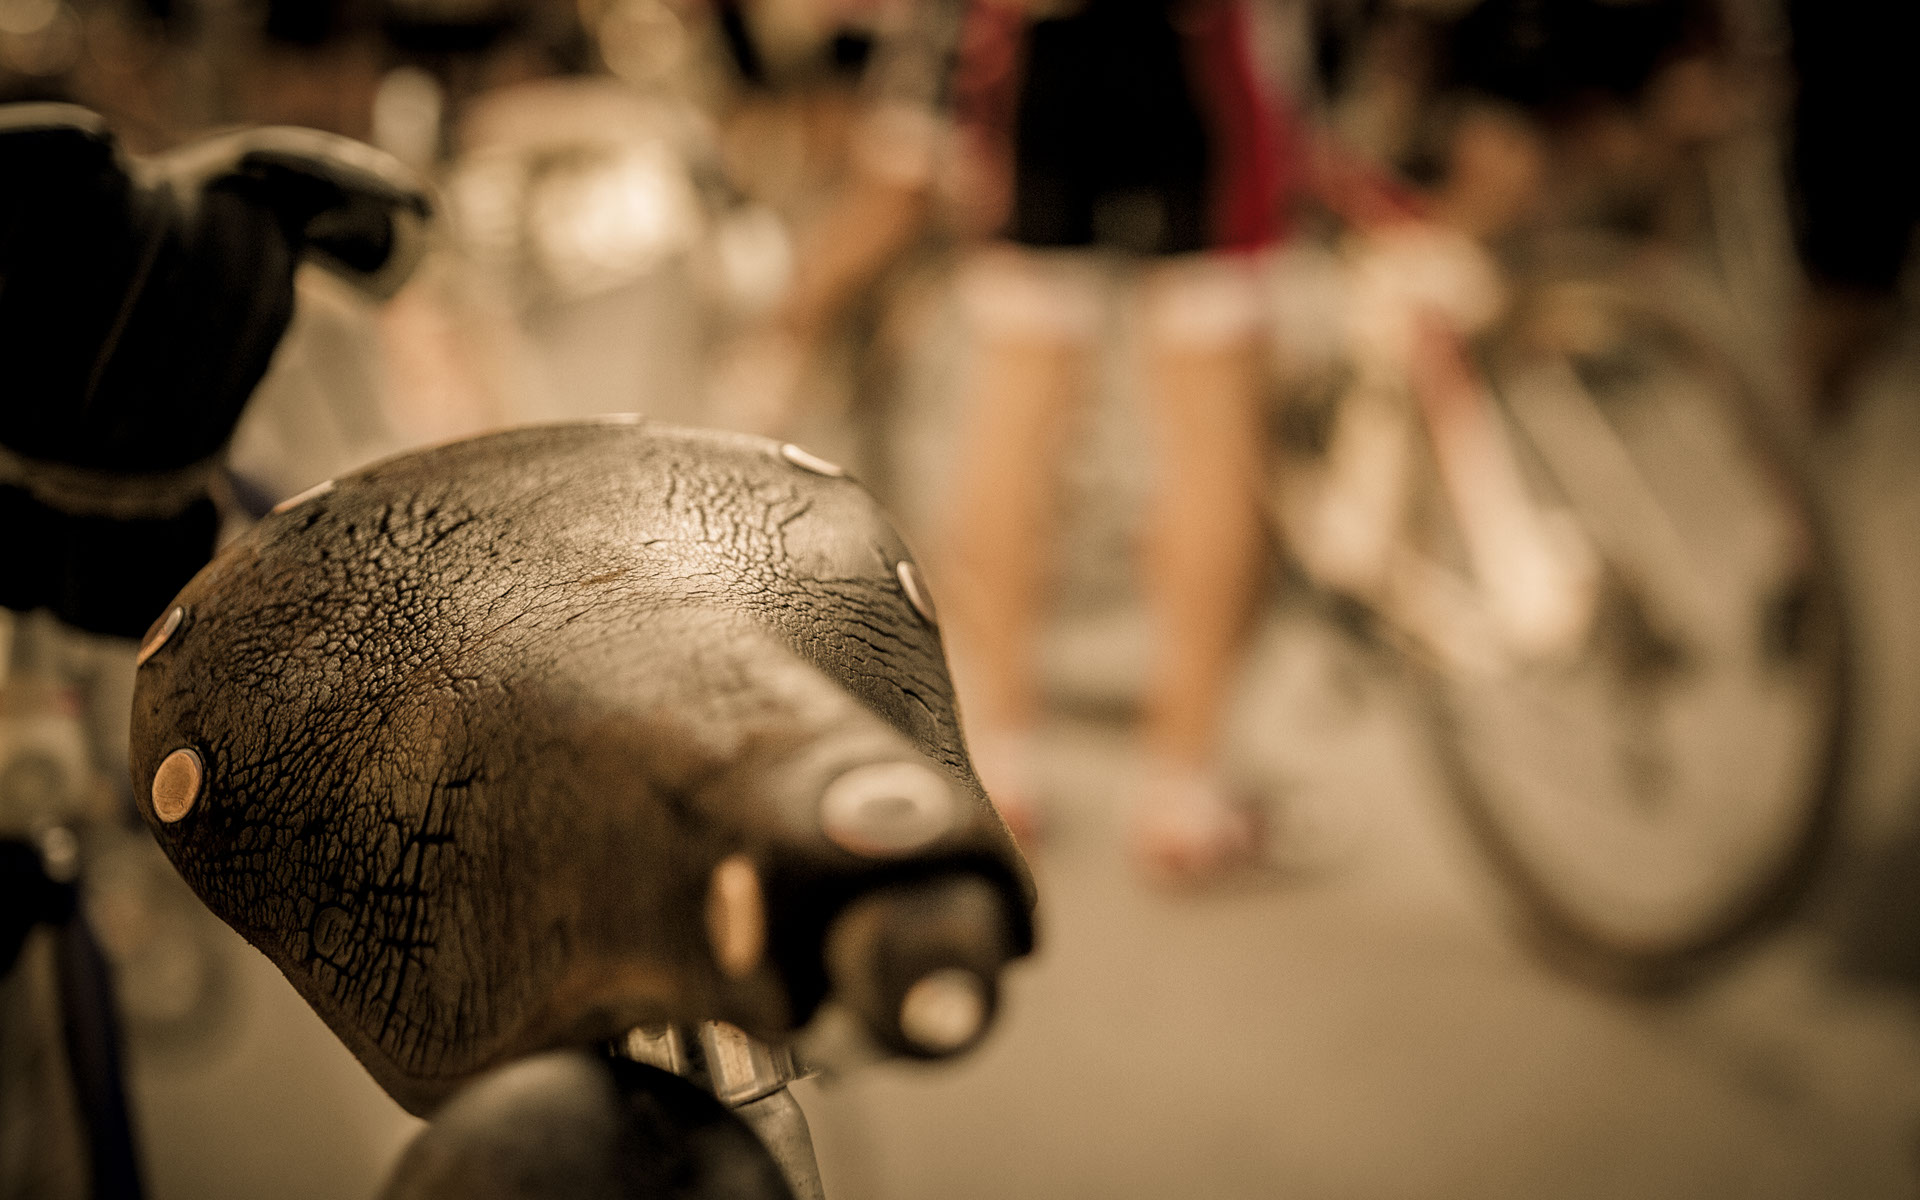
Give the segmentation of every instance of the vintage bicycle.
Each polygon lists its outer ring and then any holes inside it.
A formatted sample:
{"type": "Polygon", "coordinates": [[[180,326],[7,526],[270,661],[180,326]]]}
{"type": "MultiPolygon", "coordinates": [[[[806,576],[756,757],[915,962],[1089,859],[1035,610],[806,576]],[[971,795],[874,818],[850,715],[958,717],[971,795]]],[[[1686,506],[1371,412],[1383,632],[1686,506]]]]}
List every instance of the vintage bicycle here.
{"type": "MultiPolygon", "coordinates": [[[[1270,509],[1283,546],[1310,587],[1413,665],[1454,797],[1478,843],[1546,955],[1585,978],[1636,990],[1689,983],[1788,913],[1809,882],[1837,818],[1846,750],[1850,640],[1831,537],[1782,434],[1779,358],[1752,303],[1769,254],[1785,255],[1785,230],[1753,222],[1752,191],[1779,185],[1752,154],[1750,126],[1684,149],[1674,176],[1702,215],[1686,239],[1661,238],[1580,216],[1606,207],[1548,171],[1547,219],[1497,243],[1421,215],[1431,203],[1408,184],[1335,149],[1323,194],[1346,232],[1284,265],[1275,287],[1305,289],[1332,318],[1281,334],[1289,381],[1275,415],[1278,465],[1270,509]]],[[[1501,137],[1545,138],[1510,106],[1489,111],[1501,137]]],[[[1651,119],[1612,114],[1643,138],[1651,119]]]]}

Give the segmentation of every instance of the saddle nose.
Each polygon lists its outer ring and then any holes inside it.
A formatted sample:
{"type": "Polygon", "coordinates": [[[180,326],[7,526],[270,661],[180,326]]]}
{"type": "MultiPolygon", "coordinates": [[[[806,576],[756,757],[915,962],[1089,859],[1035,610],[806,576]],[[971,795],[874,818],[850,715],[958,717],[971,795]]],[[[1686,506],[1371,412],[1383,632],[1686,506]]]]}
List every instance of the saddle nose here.
{"type": "Polygon", "coordinates": [[[318,490],[263,521],[188,584],[143,645],[133,727],[134,784],[156,838],[206,903],[271,958],[396,1100],[421,1113],[477,1073],[533,1051],[614,1039],[636,1025],[724,1020],[771,1041],[787,1037],[833,994],[887,1047],[921,1057],[960,1052],[986,1031],[1003,966],[1032,947],[1032,881],[967,762],[932,612],[904,547],[857,484],[813,469],[764,440],[602,422],[519,430],[400,457],[318,490]]]}

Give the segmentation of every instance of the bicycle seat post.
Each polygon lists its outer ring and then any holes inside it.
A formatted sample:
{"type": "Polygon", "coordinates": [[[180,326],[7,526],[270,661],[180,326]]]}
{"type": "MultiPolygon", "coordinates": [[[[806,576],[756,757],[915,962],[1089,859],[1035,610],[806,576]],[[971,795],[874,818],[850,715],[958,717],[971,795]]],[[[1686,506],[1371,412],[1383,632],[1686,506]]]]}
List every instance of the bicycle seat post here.
{"type": "Polygon", "coordinates": [[[726,1022],[710,1021],[691,1027],[675,1025],[645,1026],[631,1030],[616,1048],[624,1057],[675,1073],[706,1088],[744,1120],[765,1145],[786,1178],[796,1200],[825,1200],[806,1116],[786,1084],[815,1074],[799,1065],[790,1049],[758,1041],[726,1022]]]}

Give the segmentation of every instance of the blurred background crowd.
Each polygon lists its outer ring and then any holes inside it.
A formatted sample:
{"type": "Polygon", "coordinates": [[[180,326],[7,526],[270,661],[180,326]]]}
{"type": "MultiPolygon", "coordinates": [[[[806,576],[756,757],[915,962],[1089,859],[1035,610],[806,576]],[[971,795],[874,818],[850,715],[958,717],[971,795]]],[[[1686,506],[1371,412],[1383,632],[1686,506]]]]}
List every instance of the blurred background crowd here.
{"type": "MultiPolygon", "coordinates": [[[[131,152],[157,151],[231,124],[305,125],[371,142],[429,179],[436,209],[420,269],[389,303],[303,270],[293,323],[228,450],[230,522],[385,455],[510,424],[616,413],[772,435],[842,464],[881,498],[930,569],[978,768],[1041,875],[1045,945],[985,1052],[943,1074],[884,1069],[807,1085],[830,1196],[1900,1196],[1920,1191],[1920,835],[1919,563],[1920,372],[1902,291],[1920,185],[1907,144],[1920,101],[1910,76],[1916,18],[1900,4],[1715,0],[0,0],[0,101],[64,100],[97,110],[131,152]],[[1655,691],[1688,640],[1617,617],[1607,564],[1680,570],[1632,536],[1667,521],[1706,573],[1703,629],[1733,628],[1716,597],[1763,601],[1790,659],[1821,634],[1778,525],[1820,530],[1818,601],[1848,613],[1845,668],[1775,704],[1739,671],[1696,712],[1610,717],[1602,738],[1642,775],[1702,773],[1822,811],[1819,867],[1766,943],[1650,998],[1542,965],[1507,928],[1514,900],[1470,845],[1504,786],[1522,792],[1553,741],[1458,685],[1446,737],[1484,749],[1436,752],[1419,657],[1468,678],[1493,642],[1525,661],[1571,662],[1604,630],[1627,692],[1655,691]],[[1480,418],[1491,346],[1589,347],[1631,321],[1586,301],[1527,306],[1549,280],[1615,278],[1626,265],[1660,338],[1710,343],[1685,361],[1739,369],[1739,434],[1769,449],[1718,474],[1727,442],[1667,437],[1639,475],[1692,483],[1630,501],[1591,440],[1593,515],[1543,424],[1518,453],[1480,418]],[[1449,551],[1482,586],[1490,639],[1399,551],[1450,513],[1449,551]],[[1524,494],[1544,470],[1585,522],[1584,540],[1524,494]],[[1669,718],[1703,761],[1646,766],[1669,718]],[[1464,775],[1495,798],[1464,820],[1444,798],[1464,775]],[[1774,470],[1809,489],[1767,493],[1774,470]]],[[[125,980],[138,1117],[157,1196],[366,1195],[411,1128],[273,974],[133,849],[99,865],[97,919],[125,980]]],[[[0,1179],[51,1196],[33,1112],[11,1110],[0,1133],[0,1179]]]]}

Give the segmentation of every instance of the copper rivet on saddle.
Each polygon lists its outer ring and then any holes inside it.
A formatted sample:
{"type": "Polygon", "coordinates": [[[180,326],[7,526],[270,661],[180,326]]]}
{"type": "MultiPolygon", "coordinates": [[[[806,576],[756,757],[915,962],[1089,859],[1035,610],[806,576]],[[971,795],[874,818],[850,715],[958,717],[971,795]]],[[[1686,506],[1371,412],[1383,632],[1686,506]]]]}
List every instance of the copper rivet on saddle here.
{"type": "Polygon", "coordinates": [[[179,821],[191,812],[201,794],[204,778],[204,764],[198,752],[190,748],[180,748],[169,754],[162,762],[153,779],[151,797],[156,816],[163,822],[171,824],[179,821]]]}
{"type": "Polygon", "coordinates": [[[180,627],[185,617],[185,608],[175,605],[152,625],[143,640],[136,657],[136,666],[142,666],[167,644],[180,627]]]}
{"type": "Polygon", "coordinates": [[[283,514],[311,500],[327,494],[334,489],[335,481],[328,479],[274,505],[270,512],[273,515],[283,514]]]}
{"type": "Polygon", "coordinates": [[[896,565],[896,575],[907,598],[920,617],[932,628],[938,628],[938,617],[929,592],[915,564],[904,559],[896,565]]]}
{"type": "Polygon", "coordinates": [[[822,795],[821,824],[829,838],[846,850],[872,857],[902,854],[917,850],[948,832],[956,821],[956,808],[949,783],[931,768],[916,762],[884,762],[856,766],[835,779],[822,795]]]}
{"type": "Polygon", "coordinates": [[[792,443],[785,443],[780,446],[780,454],[789,462],[801,468],[823,476],[832,477],[844,477],[845,470],[837,464],[813,454],[792,443]]]}
{"type": "Polygon", "coordinates": [[[715,960],[724,974],[733,979],[744,978],[757,968],[764,954],[766,938],[766,918],[763,892],[758,872],[751,860],[742,853],[723,858],[715,867],[710,880],[706,909],[707,929],[715,960]]]}

